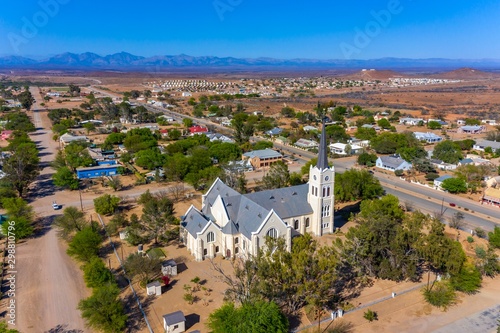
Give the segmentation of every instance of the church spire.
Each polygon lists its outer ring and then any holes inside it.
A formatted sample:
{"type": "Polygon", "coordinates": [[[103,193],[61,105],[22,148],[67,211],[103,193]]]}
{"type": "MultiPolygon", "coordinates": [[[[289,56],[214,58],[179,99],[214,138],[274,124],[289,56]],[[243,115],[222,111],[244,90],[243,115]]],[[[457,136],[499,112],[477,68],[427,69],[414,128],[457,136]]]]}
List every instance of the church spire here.
{"type": "Polygon", "coordinates": [[[328,163],[328,152],[327,139],[325,127],[325,117],[323,116],[321,137],[320,141],[318,158],[316,166],[319,170],[324,170],[328,168],[329,168],[328,163]]]}

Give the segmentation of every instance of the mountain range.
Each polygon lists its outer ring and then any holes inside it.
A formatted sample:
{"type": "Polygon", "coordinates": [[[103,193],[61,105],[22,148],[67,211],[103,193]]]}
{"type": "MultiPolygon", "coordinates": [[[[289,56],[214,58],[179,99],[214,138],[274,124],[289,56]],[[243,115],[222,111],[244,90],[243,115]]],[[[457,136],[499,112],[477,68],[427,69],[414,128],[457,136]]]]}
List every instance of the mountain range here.
{"type": "Polygon", "coordinates": [[[111,69],[130,70],[186,68],[249,68],[256,67],[260,68],[303,69],[311,68],[318,69],[356,69],[369,68],[382,69],[386,68],[409,69],[447,69],[465,67],[471,67],[489,70],[500,70],[500,59],[451,59],[439,58],[421,59],[399,58],[384,58],[364,60],[348,59],[337,59],[325,60],[297,58],[293,59],[257,58],[243,58],[210,56],[168,55],[147,57],[139,56],[124,52],[103,56],[89,52],[78,54],[66,52],[43,60],[36,60],[19,56],[10,56],[0,57],[0,68],[53,69],[75,69],[90,70],[95,69],[102,70],[111,69]]]}

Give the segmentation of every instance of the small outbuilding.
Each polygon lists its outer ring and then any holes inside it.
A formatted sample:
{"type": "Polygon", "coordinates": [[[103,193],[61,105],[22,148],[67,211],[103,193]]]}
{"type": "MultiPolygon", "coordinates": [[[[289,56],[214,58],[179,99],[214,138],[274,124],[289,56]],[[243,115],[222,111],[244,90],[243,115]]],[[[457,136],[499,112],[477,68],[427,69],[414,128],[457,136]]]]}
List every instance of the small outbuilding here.
{"type": "Polygon", "coordinates": [[[162,263],[161,272],[162,270],[162,275],[176,276],[177,274],[177,266],[176,262],[172,259],[165,261],[162,263]]]}
{"type": "Polygon", "coordinates": [[[119,165],[114,164],[116,165],[102,165],[90,167],[85,167],[77,168],[76,171],[78,180],[79,179],[86,179],[97,178],[105,176],[114,176],[118,174],[118,169],[119,165]]]}
{"type": "Polygon", "coordinates": [[[161,291],[161,284],[159,281],[155,281],[146,285],[147,293],[147,295],[150,295],[161,296],[162,292],[161,291]]]}
{"type": "Polygon", "coordinates": [[[177,311],[172,313],[163,316],[164,328],[166,333],[178,333],[185,332],[185,322],[186,320],[184,316],[182,311],[177,311]]]}

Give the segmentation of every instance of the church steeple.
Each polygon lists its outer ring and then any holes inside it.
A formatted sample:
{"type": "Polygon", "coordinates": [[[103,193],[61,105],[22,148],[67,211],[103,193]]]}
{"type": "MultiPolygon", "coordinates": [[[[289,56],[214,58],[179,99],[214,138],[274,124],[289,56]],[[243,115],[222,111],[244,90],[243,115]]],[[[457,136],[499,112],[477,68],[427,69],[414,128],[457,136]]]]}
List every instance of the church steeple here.
{"type": "Polygon", "coordinates": [[[325,119],[323,116],[322,127],[322,131],[320,141],[319,149],[318,158],[316,166],[319,170],[324,170],[328,168],[328,150],[326,132],[325,127],[325,119]]]}

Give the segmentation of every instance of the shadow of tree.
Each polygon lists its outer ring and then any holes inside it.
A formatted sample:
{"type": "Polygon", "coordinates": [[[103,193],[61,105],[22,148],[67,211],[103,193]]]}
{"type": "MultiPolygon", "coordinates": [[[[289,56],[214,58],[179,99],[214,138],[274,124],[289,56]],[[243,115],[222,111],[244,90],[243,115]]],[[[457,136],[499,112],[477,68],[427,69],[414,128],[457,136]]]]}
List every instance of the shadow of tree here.
{"type": "Polygon", "coordinates": [[[69,324],[60,324],[44,332],[45,333],[81,333],[85,332],[83,330],[75,329],[68,329],[69,324]]]}

